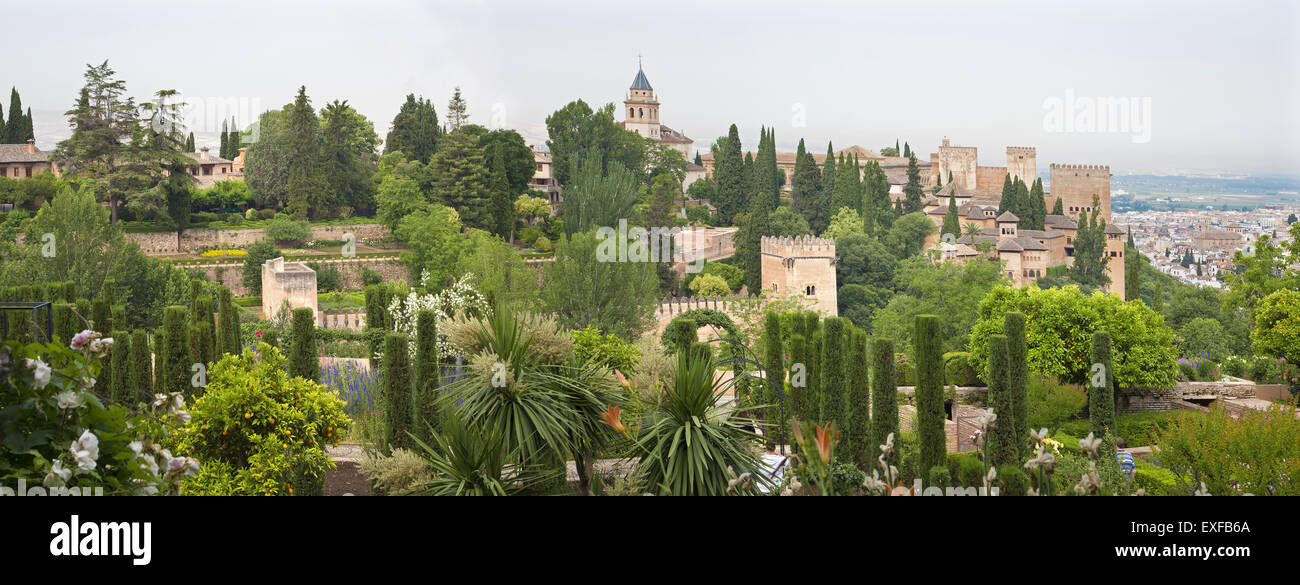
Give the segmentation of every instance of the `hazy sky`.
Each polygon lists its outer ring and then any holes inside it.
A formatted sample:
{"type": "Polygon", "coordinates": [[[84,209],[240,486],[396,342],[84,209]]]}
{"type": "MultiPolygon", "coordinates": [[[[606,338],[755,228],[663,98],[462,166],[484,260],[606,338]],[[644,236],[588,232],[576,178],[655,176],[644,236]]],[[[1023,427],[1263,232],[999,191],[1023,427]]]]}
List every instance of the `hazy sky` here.
{"type": "MultiPolygon", "coordinates": [[[[243,103],[242,112],[279,107],[304,83],[316,106],[344,98],[374,122],[381,139],[406,92],[432,98],[442,117],[454,85],[463,88],[473,122],[516,127],[530,143],[545,141],[545,115],[578,97],[594,105],[621,101],[636,72],[638,52],[660,100],[662,122],[687,133],[703,149],[735,122],[748,146],[756,142],[760,125],[774,126],[780,149],[792,150],[802,136],[814,151],[857,144],[876,150],[900,137],[926,158],[945,135],[955,144],[980,147],[980,164],[1002,165],[1005,146],[1037,146],[1040,171],[1052,162],[1110,165],[1113,173],[1189,170],[1268,173],[1300,173],[1300,10],[1293,2],[823,2],[689,1],[612,2],[401,1],[219,2],[43,1],[6,6],[6,27],[7,77],[34,113],[38,142],[46,149],[68,134],[62,114],[73,102],[86,64],[107,59],[139,100],[162,88],[180,89],[194,104],[243,103]],[[1137,118],[1113,132],[1068,132],[1064,122],[1048,131],[1049,104],[1061,105],[1069,94],[1075,113],[1102,98],[1136,99],[1137,118]]],[[[221,121],[201,120],[199,142],[214,142],[221,121]]]]}

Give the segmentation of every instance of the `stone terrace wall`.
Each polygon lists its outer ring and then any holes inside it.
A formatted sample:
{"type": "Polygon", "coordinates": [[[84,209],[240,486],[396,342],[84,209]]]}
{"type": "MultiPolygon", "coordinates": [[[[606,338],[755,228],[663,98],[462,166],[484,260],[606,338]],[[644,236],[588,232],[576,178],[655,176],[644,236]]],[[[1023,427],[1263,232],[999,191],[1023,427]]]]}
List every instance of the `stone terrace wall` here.
{"type": "Polygon", "coordinates": [[[1160,412],[1185,407],[1184,403],[1189,399],[1198,398],[1202,399],[1219,397],[1227,399],[1252,398],[1256,396],[1257,386],[1251,382],[1181,382],[1169,389],[1125,389],[1119,398],[1117,411],[1121,413],[1160,412]]]}
{"type": "MultiPolygon", "coordinates": [[[[228,230],[203,228],[182,230],[177,232],[143,233],[126,233],[127,239],[138,242],[145,253],[155,255],[191,253],[203,248],[217,246],[231,248],[246,246],[265,238],[265,228],[232,229],[228,230]]],[[[350,224],[340,225],[311,226],[311,240],[342,240],[345,233],[352,233],[358,242],[366,239],[387,237],[391,232],[387,227],[379,224],[350,224]]]]}
{"type": "MultiPolygon", "coordinates": [[[[385,282],[398,280],[411,281],[408,267],[397,260],[385,259],[355,258],[355,259],[320,260],[321,267],[334,267],[339,269],[341,276],[341,285],[344,289],[357,290],[362,288],[361,274],[365,268],[380,274],[385,282]]],[[[217,282],[229,288],[235,296],[248,296],[260,294],[260,291],[253,292],[244,287],[242,281],[243,262],[209,266],[202,269],[210,280],[217,282]]]]}

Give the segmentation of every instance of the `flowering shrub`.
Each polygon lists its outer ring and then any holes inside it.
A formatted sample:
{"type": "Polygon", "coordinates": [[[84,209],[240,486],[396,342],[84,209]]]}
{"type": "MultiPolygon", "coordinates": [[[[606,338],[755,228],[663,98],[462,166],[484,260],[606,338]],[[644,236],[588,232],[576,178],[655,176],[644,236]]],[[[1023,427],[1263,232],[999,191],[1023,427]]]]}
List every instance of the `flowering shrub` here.
{"type": "MultiPolygon", "coordinates": [[[[486,298],[473,287],[472,275],[467,274],[436,294],[419,294],[413,291],[404,297],[395,297],[390,301],[388,312],[395,332],[403,333],[410,339],[417,339],[417,316],[421,310],[431,309],[437,313],[439,320],[448,319],[460,313],[467,313],[477,316],[486,314],[489,308],[486,298]]],[[[449,359],[455,356],[453,347],[447,341],[445,336],[440,333],[437,345],[439,359],[449,359]]],[[[427,270],[422,274],[422,284],[428,285],[429,274],[427,270]]],[[[415,344],[410,344],[410,355],[414,358],[416,348],[415,344]]]]}
{"type": "Polygon", "coordinates": [[[200,254],[200,257],[207,258],[236,257],[241,257],[249,255],[246,250],[236,249],[214,249],[205,251],[200,254]]]}
{"type": "Polygon", "coordinates": [[[240,356],[228,355],[209,370],[209,382],[203,396],[194,402],[191,419],[176,436],[175,445],[204,461],[205,471],[182,484],[185,493],[219,495],[319,495],[323,484],[325,470],[335,467],[325,452],[327,444],[337,444],[340,435],[349,423],[341,399],[322,385],[288,375],[286,361],[280,350],[261,343],[257,350],[245,349],[240,356]]]}
{"type": "Polygon", "coordinates": [[[79,493],[101,493],[109,495],[172,493],[179,480],[198,471],[198,463],[191,458],[175,457],[160,445],[172,428],[187,419],[182,396],[160,396],[148,414],[127,409],[129,405],[112,404],[92,391],[101,367],[100,361],[114,341],[88,329],[73,336],[69,347],[56,343],[23,345],[13,340],[0,345],[0,485],[11,488],[21,480],[54,492],[77,487],[79,493]]]}

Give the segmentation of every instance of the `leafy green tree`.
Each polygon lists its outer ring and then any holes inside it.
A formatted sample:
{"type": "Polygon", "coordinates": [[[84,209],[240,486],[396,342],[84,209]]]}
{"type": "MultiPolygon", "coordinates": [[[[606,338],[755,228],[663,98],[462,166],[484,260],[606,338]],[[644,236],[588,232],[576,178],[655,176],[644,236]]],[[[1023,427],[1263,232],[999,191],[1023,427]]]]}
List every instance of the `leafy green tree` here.
{"type": "Polygon", "coordinates": [[[1300,291],[1284,289],[1272,292],[1261,300],[1255,313],[1256,321],[1252,337],[1254,350],[1261,354],[1285,360],[1292,365],[1300,365],[1300,291]]]}
{"type": "Polygon", "coordinates": [[[767,235],[776,237],[787,236],[805,236],[813,234],[806,220],[800,215],[796,213],[786,206],[777,207],[769,217],[767,235]]]}
{"type": "MultiPolygon", "coordinates": [[[[354,213],[368,213],[375,208],[375,187],[372,178],[375,168],[375,151],[378,144],[378,138],[372,123],[345,101],[334,100],[320,111],[321,152],[324,180],[334,192],[339,205],[351,208],[354,213]]],[[[237,154],[236,146],[231,145],[232,157],[237,154]]]]}
{"type": "Polygon", "coordinates": [[[262,239],[248,246],[242,270],[242,283],[248,290],[258,292],[262,291],[262,266],[267,261],[281,255],[279,251],[271,239],[262,239]]]}
{"type": "Polygon", "coordinates": [[[727,296],[731,292],[725,280],[718,276],[710,274],[702,274],[690,281],[689,289],[696,297],[704,297],[727,296]]]}
{"type": "Polygon", "coordinates": [[[428,285],[438,289],[450,282],[453,269],[472,246],[472,242],[462,236],[460,220],[455,210],[442,205],[432,204],[403,217],[394,233],[397,238],[409,244],[410,250],[402,253],[403,262],[409,267],[413,276],[428,272],[428,285]]]}
{"type": "MultiPolygon", "coordinates": [[[[557,180],[566,187],[573,179],[575,171],[585,158],[594,153],[600,153],[602,173],[611,165],[620,166],[626,169],[646,169],[646,141],[635,132],[624,130],[614,118],[614,104],[607,104],[594,112],[583,100],[577,100],[564,106],[547,117],[547,146],[551,153],[554,172],[557,180]]],[[[569,196],[566,190],[566,203],[569,196]]]]}
{"type": "Polygon", "coordinates": [[[562,237],[556,248],[555,260],[543,267],[542,306],[555,314],[560,323],[572,329],[580,329],[591,325],[625,339],[632,339],[650,327],[654,308],[659,299],[658,283],[652,262],[603,262],[598,257],[607,254],[616,254],[617,236],[609,237],[591,233],[577,233],[571,237],[562,237]]]}
{"type": "Polygon", "coordinates": [[[850,234],[836,240],[836,252],[839,257],[836,267],[837,278],[840,285],[856,284],[870,286],[875,288],[892,290],[894,274],[899,264],[893,253],[885,244],[861,234],[850,234]]]}
{"type": "Polygon", "coordinates": [[[875,311],[885,306],[893,294],[892,290],[868,285],[854,284],[846,284],[839,288],[837,296],[839,315],[847,319],[856,326],[868,331],[872,329],[872,321],[875,311]]]}
{"type": "MultiPolygon", "coordinates": [[[[487,160],[492,161],[499,151],[503,160],[509,194],[512,198],[528,190],[528,185],[535,173],[536,161],[532,150],[517,131],[510,129],[502,129],[488,130],[480,126],[466,126],[465,131],[477,137],[479,147],[483,149],[487,160]]],[[[674,150],[679,160],[682,156],[674,150]]],[[[684,177],[684,161],[682,171],[684,177]]]]}
{"type": "Polygon", "coordinates": [[[1085,295],[1074,286],[1044,290],[1031,287],[994,289],[980,304],[978,320],[972,329],[969,348],[971,365],[979,371],[984,370],[990,357],[989,337],[1004,332],[1004,313],[1011,311],[1025,313],[1030,371],[1060,378],[1063,382],[1081,384],[1089,380],[1092,361],[1088,349],[1093,331],[1104,330],[1109,332],[1116,359],[1112,375],[1121,386],[1169,388],[1178,380],[1177,353],[1173,332],[1153,310],[1141,303],[1126,303],[1114,295],[1099,294],[1085,295]]]}
{"type": "Polygon", "coordinates": [[[570,236],[596,228],[608,227],[616,230],[620,220],[630,217],[633,208],[641,194],[636,176],[631,172],[616,164],[608,167],[603,164],[599,153],[591,153],[572,174],[573,182],[564,192],[565,200],[561,210],[565,232],[570,236]]]}
{"type": "Polygon", "coordinates": [[[1300,270],[1292,267],[1300,263],[1300,222],[1291,224],[1289,231],[1292,241],[1279,246],[1269,234],[1262,235],[1256,242],[1253,255],[1237,251],[1233,255],[1233,269],[1226,274],[1224,280],[1228,290],[1223,297],[1224,309],[1241,308],[1254,309],[1262,299],[1279,290],[1300,290],[1300,270]]]}
{"type": "Polygon", "coordinates": [[[428,162],[437,149],[439,140],[442,134],[435,107],[428,99],[409,93],[392,122],[391,127],[384,143],[384,154],[400,152],[409,160],[428,162]]]}
{"type": "Polygon", "coordinates": [[[940,339],[939,318],[934,315],[918,315],[915,319],[914,345],[915,349],[913,362],[916,368],[916,383],[915,392],[917,432],[919,440],[918,470],[927,469],[946,464],[946,437],[944,425],[946,417],[944,407],[944,383],[945,372],[940,351],[940,339]]]}
{"type": "Polygon", "coordinates": [[[897,218],[883,240],[899,258],[907,258],[919,254],[924,248],[926,238],[935,232],[934,223],[922,212],[912,212],[897,218]]]}
{"type": "MultiPolygon", "coordinates": [[[[871,343],[872,374],[871,378],[872,390],[872,418],[870,433],[872,449],[871,454],[876,456],[880,453],[879,446],[886,444],[889,436],[893,433],[896,445],[901,444],[898,410],[896,380],[894,361],[894,346],[892,340],[878,336],[871,343]]],[[[901,457],[899,452],[896,448],[893,455],[885,461],[891,465],[901,466],[901,457]]]]}
{"type": "Polygon", "coordinates": [[[1081,285],[1100,288],[1110,283],[1110,277],[1105,273],[1108,260],[1105,249],[1105,236],[1106,220],[1100,217],[1099,198],[1094,195],[1093,204],[1094,213],[1090,216],[1086,210],[1081,211],[1075,240],[1074,261],[1069,271],[1071,280],[1081,285]]]}

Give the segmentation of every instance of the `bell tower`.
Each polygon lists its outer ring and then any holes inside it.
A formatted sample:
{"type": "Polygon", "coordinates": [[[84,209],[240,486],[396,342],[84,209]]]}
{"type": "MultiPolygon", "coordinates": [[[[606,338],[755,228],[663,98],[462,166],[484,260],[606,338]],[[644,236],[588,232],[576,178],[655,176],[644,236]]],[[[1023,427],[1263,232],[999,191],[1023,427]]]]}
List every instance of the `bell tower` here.
{"type": "Polygon", "coordinates": [[[644,137],[658,140],[660,131],[659,104],[655,96],[654,91],[638,61],[638,71],[630,87],[624,103],[625,129],[636,132],[644,137]]]}

